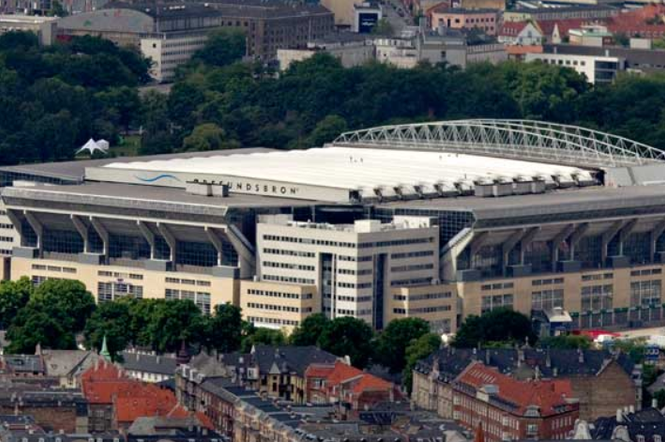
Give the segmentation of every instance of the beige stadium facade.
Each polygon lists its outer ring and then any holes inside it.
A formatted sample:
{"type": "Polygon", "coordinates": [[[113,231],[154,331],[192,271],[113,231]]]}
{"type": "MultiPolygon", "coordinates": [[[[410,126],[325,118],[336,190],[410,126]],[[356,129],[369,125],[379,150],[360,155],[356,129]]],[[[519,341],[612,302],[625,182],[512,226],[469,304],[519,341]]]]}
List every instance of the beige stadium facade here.
{"type": "Polygon", "coordinates": [[[630,328],[665,323],[662,294],[665,260],[665,188],[658,177],[663,175],[665,154],[646,145],[581,128],[538,122],[502,120],[467,120],[459,121],[382,127],[347,133],[322,148],[293,152],[253,149],[1,167],[0,249],[3,255],[2,276],[6,279],[30,278],[36,286],[48,279],[80,279],[100,303],[123,297],[191,299],[207,314],[218,304],[231,303],[242,308],[244,317],[257,325],[289,330],[313,313],[361,318],[380,330],[395,318],[419,317],[428,321],[435,332],[453,334],[465,317],[505,306],[528,314],[565,310],[576,328],[630,328]]]}

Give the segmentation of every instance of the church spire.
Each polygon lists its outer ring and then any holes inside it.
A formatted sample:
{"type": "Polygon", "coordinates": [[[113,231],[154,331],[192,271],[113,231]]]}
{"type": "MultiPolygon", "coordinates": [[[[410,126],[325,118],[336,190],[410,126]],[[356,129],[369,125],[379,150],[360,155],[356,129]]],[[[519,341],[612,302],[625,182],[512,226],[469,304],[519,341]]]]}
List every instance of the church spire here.
{"type": "Polygon", "coordinates": [[[110,353],[108,349],[107,340],[106,334],[105,336],[104,334],[102,345],[102,347],[99,354],[106,360],[110,362],[112,358],[110,353]]]}

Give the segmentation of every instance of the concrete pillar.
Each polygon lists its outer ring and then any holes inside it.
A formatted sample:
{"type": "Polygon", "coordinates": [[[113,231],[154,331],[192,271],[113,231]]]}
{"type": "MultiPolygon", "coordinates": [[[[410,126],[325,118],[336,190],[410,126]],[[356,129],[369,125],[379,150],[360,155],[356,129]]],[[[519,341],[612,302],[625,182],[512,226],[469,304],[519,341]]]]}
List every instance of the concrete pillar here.
{"type": "Polygon", "coordinates": [[[556,271],[557,265],[558,260],[559,262],[559,248],[560,244],[566,241],[575,229],[575,224],[568,224],[558,233],[555,236],[552,240],[551,260],[552,264],[552,271],[556,271]]]}
{"type": "Polygon", "coordinates": [[[176,250],[177,242],[175,238],[166,224],[161,223],[157,223],[157,227],[160,233],[164,238],[168,245],[170,250],[170,255],[169,259],[175,266],[176,258],[176,250]]]}
{"type": "Polygon", "coordinates": [[[154,261],[156,253],[155,235],[145,221],[137,220],[137,225],[142,234],[148,243],[150,247],[150,259],[154,261]]]}
{"type": "Polygon", "coordinates": [[[236,251],[238,256],[238,265],[240,269],[240,277],[243,278],[249,277],[254,275],[256,266],[256,254],[255,249],[244,236],[235,226],[229,225],[224,233],[225,237],[229,241],[236,251]]]}
{"type": "Polygon", "coordinates": [[[526,246],[530,244],[538,233],[540,232],[541,228],[538,226],[526,230],[526,231],[520,240],[520,264],[523,265],[525,264],[525,250],[526,246]]]}
{"type": "Polygon", "coordinates": [[[103,243],[103,249],[102,254],[104,257],[108,257],[109,249],[109,235],[107,230],[99,219],[94,217],[89,217],[92,226],[101,239],[103,243]]]}
{"type": "Polygon", "coordinates": [[[221,266],[223,262],[223,244],[221,240],[215,231],[213,227],[206,226],[205,229],[206,234],[211,242],[215,248],[217,252],[217,266],[221,266]]]}
{"type": "Polygon", "coordinates": [[[569,259],[572,261],[574,260],[575,250],[576,246],[584,235],[585,235],[589,228],[589,223],[583,223],[578,225],[569,237],[570,257],[569,259]]]}
{"type": "Polygon", "coordinates": [[[34,231],[37,237],[37,242],[36,247],[39,251],[41,257],[41,255],[43,244],[43,226],[33,213],[28,211],[24,211],[23,213],[31,227],[34,231]]]}
{"type": "Polygon", "coordinates": [[[653,261],[657,252],[657,242],[660,237],[665,231],[665,220],[662,220],[654,227],[650,233],[650,252],[651,260],[653,261]]]}
{"type": "Polygon", "coordinates": [[[81,220],[79,216],[71,214],[70,217],[74,226],[82,238],[84,243],[84,253],[90,253],[89,234],[88,235],[89,230],[85,223],[81,220]]]}
{"type": "Polygon", "coordinates": [[[621,220],[614,222],[602,235],[601,260],[604,266],[607,260],[608,254],[608,245],[616,236],[625,225],[625,221],[621,220]]]}

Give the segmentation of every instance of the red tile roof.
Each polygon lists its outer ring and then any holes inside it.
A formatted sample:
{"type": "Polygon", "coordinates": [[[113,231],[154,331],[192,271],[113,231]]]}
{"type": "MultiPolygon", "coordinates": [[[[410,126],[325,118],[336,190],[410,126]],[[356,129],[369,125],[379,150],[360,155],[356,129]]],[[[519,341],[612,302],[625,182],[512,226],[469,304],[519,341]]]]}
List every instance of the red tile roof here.
{"type": "Polygon", "coordinates": [[[515,413],[523,416],[528,406],[534,405],[539,408],[541,416],[547,416],[561,413],[557,407],[567,406],[566,411],[576,408],[578,404],[570,403],[566,400],[573,398],[572,387],[569,380],[560,380],[520,381],[500,373],[494,369],[486,366],[479,362],[475,362],[459,375],[456,382],[478,389],[491,384],[499,388],[497,396],[517,407],[515,413]]]}
{"type": "Polygon", "coordinates": [[[327,378],[331,374],[335,367],[331,365],[311,364],[305,371],[305,377],[310,378],[327,378]]]}
{"type": "Polygon", "coordinates": [[[639,9],[623,13],[609,19],[607,26],[609,31],[613,33],[622,33],[631,36],[638,34],[643,37],[662,37],[665,33],[665,21],[662,19],[665,14],[665,5],[655,4],[651,4],[639,9]]]}
{"type": "Polygon", "coordinates": [[[149,384],[129,378],[117,367],[112,364],[104,362],[89,369],[82,375],[82,387],[84,396],[92,404],[102,404],[113,405],[117,424],[130,424],[140,417],[152,417],[156,416],[182,418],[189,416],[187,411],[178,404],[173,392],[159,387],[153,384],[149,384]]]}
{"type": "Polygon", "coordinates": [[[556,25],[557,28],[561,37],[567,36],[570,30],[579,28],[589,20],[582,19],[566,19],[562,20],[543,20],[536,22],[542,31],[544,36],[552,36],[556,25]]]}
{"type": "Polygon", "coordinates": [[[502,36],[516,36],[527,26],[528,22],[524,21],[520,22],[504,22],[500,30],[499,35],[502,36]]]}

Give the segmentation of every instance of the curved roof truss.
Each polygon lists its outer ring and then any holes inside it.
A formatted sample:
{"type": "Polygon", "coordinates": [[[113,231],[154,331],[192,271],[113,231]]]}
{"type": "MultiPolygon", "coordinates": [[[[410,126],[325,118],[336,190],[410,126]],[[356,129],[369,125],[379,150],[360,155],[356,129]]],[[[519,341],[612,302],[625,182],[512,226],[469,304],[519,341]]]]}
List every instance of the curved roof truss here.
{"type": "Polygon", "coordinates": [[[343,133],[332,143],[339,146],[372,147],[445,151],[562,164],[580,167],[613,167],[630,166],[665,162],[665,151],[619,136],[576,126],[529,120],[471,119],[412,124],[383,126],[343,133]]]}

